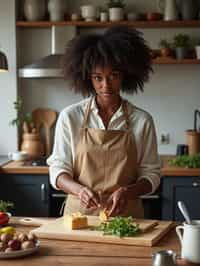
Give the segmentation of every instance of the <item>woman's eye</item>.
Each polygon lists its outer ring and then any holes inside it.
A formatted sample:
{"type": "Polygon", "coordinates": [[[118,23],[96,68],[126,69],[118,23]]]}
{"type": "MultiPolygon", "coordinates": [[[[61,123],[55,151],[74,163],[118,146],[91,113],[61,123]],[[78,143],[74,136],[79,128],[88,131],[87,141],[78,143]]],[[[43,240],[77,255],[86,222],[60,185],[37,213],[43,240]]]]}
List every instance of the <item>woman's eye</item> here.
{"type": "Polygon", "coordinates": [[[102,81],[102,77],[98,76],[94,76],[93,78],[94,80],[99,82],[102,81]]]}

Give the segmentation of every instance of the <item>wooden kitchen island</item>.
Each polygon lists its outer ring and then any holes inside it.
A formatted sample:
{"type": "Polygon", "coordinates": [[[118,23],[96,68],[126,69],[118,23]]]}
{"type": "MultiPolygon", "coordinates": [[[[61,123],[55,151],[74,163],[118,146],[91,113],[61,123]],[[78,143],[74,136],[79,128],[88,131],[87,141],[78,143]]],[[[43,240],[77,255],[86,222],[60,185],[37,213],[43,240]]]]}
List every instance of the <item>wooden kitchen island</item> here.
{"type": "MultiPolygon", "coordinates": [[[[152,265],[152,253],[164,249],[171,249],[177,253],[180,257],[180,246],[174,229],[171,229],[163,239],[159,241],[157,245],[153,247],[129,246],[111,244],[91,243],[87,242],[69,241],[54,240],[40,239],[41,245],[38,252],[27,257],[15,259],[0,260],[0,266],[61,266],[68,265],[72,266],[76,265],[97,266],[107,266],[111,265],[115,266],[119,265],[130,266],[148,266],[152,265]]],[[[17,232],[27,232],[34,228],[29,226],[16,225],[17,232]]],[[[192,265],[182,260],[177,260],[177,265],[192,265]]]]}

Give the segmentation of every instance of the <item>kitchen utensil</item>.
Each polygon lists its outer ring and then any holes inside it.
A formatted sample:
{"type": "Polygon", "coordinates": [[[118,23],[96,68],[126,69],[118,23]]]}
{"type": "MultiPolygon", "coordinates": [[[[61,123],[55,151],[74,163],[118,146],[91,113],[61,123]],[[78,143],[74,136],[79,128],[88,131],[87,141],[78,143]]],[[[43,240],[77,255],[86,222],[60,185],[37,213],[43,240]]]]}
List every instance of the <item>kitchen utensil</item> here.
{"type": "Polygon", "coordinates": [[[45,155],[48,157],[51,151],[51,129],[55,123],[56,121],[57,115],[56,111],[53,110],[48,108],[38,108],[34,110],[33,109],[32,115],[35,126],[37,131],[40,132],[41,128],[45,129],[44,130],[45,146],[45,155]]]}
{"type": "Polygon", "coordinates": [[[186,133],[186,142],[189,148],[189,155],[193,155],[199,153],[200,153],[200,131],[191,130],[187,130],[186,133]]]}
{"type": "Polygon", "coordinates": [[[23,132],[25,133],[29,133],[29,127],[27,122],[25,120],[23,123],[23,132]]]}
{"type": "Polygon", "coordinates": [[[152,255],[152,266],[175,266],[176,264],[176,253],[171,250],[162,250],[157,252],[152,255]]]}
{"type": "Polygon", "coordinates": [[[200,260],[200,220],[192,220],[192,223],[190,224],[185,223],[176,227],[176,232],[180,241],[181,245],[181,257],[186,260],[193,263],[198,263],[199,266],[200,260]]]}
{"type": "Polygon", "coordinates": [[[35,159],[40,157],[44,155],[44,147],[42,141],[41,143],[40,135],[37,133],[24,133],[22,137],[22,139],[21,150],[27,153],[31,159],[35,159]]]}
{"type": "MultiPolygon", "coordinates": [[[[136,222],[140,224],[140,227],[143,231],[146,228],[151,226],[149,230],[136,237],[126,237],[122,238],[115,236],[103,235],[101,231],[92,230],[89,228],[78,230],[70,230],[66,227],[63,216],[55,220],[45,224],[40,227],[33,230],[31,232],[35,233],[38,237],[43,238],[53,239],[70,240],[79,241],[94,242],[107,243],[129,245],[152,246],[165,235],[168,231],[175,223],[168,221],[160,221],[150,220],[136,219],[136,222]],[[151,224],[155,224],[155,227],[153,229],[151,224]]],[[[100,222],[99,217],[95,216],[88,216],[88,221],[89,227],[97,226],[100,222]]]]}
{"type": "Polygon", "coordinates": [[[178,206],[187,223],[187,224],[191,224],[191,220],[189,214],[189,213],[185,205],[182,201],[178,201],[178,206]]]}
{"type": "Polygon", "coordinates": [[[194,131],[200,130],[200,124],[199,126],[199,130],[197,127],[197,121],[198,115],[200,120],[200,111],[196,109],[195,108],[194,115],[194,131]]]}

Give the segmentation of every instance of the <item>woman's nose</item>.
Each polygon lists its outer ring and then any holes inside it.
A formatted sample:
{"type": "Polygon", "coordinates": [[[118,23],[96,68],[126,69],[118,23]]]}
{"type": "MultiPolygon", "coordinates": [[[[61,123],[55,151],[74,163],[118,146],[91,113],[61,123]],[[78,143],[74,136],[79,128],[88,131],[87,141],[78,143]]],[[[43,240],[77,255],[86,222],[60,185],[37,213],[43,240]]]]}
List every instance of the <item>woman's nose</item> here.
{"type": "Polygon", "coordinates": [[[109,78],[104,78],[102,82],[103,87],[108,87],[110,85],[110,81],[109,78]]]}

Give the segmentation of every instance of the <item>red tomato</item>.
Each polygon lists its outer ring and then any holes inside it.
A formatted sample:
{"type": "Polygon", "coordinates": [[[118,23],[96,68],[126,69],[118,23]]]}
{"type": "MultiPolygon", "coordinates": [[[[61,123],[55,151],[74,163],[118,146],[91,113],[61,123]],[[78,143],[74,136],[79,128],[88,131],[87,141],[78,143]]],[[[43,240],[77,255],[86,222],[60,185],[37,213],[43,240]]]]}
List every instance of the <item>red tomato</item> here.
{"type": "Polygon", "coordinates": [[[6,225],[8,223],[9,219],[9,218],[8,214],[4,212],[0,212],[0,225],[6,225]]]}

